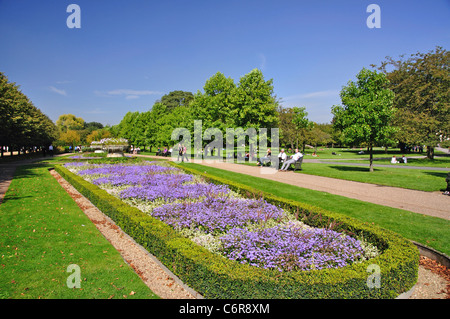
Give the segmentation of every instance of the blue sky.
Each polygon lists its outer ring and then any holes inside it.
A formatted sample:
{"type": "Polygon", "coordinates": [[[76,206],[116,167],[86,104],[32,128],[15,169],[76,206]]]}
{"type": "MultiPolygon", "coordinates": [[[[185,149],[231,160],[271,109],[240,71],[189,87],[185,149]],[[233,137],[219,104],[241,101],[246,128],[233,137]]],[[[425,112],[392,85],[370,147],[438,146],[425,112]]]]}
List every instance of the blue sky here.
{"type": "Polygon", "coordinates": [[[202,91],[206,80],[219,71],[238,82],[240,77],[257,68],[262,71],[266,80],[273,79],[274,91],[285,107],[299,106],[306,107],[310,120],[321,123],[331,122],[331,106],[340,103],[339,92],[363,67],[370,68],[370,64],[379,65],[388,55],[396,58],[400,55],[433,50],[437,45],[449,50],[450,38],[450,0],[417,1],[395,0],[384,1],[374,0],[259,1],[210,0],[206,1],[82,0],[0,0],[0,71],[6,74],[10,81],[17,83],[32,102],[55,122],[60,114],[72,113],[88,122],[95,121],[111,125],[118,124],[127,111],[148,111],[155,101],[171,91],[180,90],[193,92],[202,91]],[[366,12],[368,4],[378,4],[381,10],[381,28],[367,28],[366,21],[371,13],[366,12]],[[72,2],[81,8],[81,28],[68,28],[66,22],[70,14],[65,11],[72,2]]]}

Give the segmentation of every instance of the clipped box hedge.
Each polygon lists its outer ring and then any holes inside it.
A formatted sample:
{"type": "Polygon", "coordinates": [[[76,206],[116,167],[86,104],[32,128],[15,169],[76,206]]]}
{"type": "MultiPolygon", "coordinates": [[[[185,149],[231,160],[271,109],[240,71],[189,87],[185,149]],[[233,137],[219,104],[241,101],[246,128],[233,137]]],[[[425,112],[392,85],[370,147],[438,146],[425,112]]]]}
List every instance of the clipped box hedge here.
{"type": "Polygon", "coordinates": [[[299,219],[313,227],[328,227],[332,222],[336,231],[363,235],[365,239],[376,245],[382,252],[378,257],[359,263],[352,264],[342,268],[301,271],[281,272],[271,269],[263,269],[239,263],[213,253],[178,234],[173,228],[131,206],[59,165],[55,165],[55,170],[104,213],[110,217],[125,232],[157,258],[186,284],[207,298],[237,299],[242,298],[250,299],[353,298],[394,298],[412,288],[417,281],[419,257],[418,248],[408,240],[393,232],[315,207],[298,202],[281,198],[189,168],[170,163],[190,173],[203,176],[210,182],[227,184],[235,191],[245,196],[263,196],[266,201],[299,214],[299,219]],[[380,267],[381,288],[368,288],[368,278],[373,274],[368,268],[372,263],[380,267]]]}

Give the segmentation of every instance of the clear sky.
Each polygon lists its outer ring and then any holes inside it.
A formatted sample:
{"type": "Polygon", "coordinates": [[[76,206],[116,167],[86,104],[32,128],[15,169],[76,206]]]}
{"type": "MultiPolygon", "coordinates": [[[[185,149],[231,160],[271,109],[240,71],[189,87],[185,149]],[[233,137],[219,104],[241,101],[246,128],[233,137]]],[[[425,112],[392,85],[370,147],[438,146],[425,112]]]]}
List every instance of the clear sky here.
{"type": "Polygon", "coordinates": [[[202,91],[206,80],[219,71],[238,82],[240,77],[257,68],[262,71],[266,80],[273,79],[274,91],[285,107],[299,106],[306,107],[310,120],[321,123],[331,122],[331,106],[340,103],[339,92],[363,67],[370,68],[371,64],[380,65],[387,55],[397,58],[402,54],[425,53],[441,46],[448,50],[450,45],[450,0],[343,0],[285,1],[245,0],[163,1],[141,0],[0,0],[0,71],[5,73],[11,82],[16,82],[31,101],[55,122],[60,114],[72,113],[88,122],[94,121],[111,125],[118,124],[127,111],[148,111],[155,101],[171,91],[180,90],[193,92],[202,91]],[[72,2],[81,8],[81,28],[68,28],[66,21],[71,14],[65,10],[72,2]],[[380,6],[381,28],[369,28],[365,22],[372,12],[366,12],[368,5],[373,3],[380,6]]]}

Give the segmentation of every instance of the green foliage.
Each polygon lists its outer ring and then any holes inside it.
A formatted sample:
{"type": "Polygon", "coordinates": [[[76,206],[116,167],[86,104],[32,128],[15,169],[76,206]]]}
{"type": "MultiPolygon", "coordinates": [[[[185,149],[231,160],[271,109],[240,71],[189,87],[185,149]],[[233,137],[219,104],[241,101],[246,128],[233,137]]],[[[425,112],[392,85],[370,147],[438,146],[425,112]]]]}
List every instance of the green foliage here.
{"type": "Polygon", "coordinates": [[[393,106],[394,93],[387,87],[389,83],[384,74],[368,70],[364,68],[358,73],[356,82],[349,81],[347,86],[344,86],[340,94],[343,106],[337,105],[332,108],[333,120],[333,124],[336,129],[341,131],[347,143],[352,144],[360,144],[365,143],[368,147],[370,155],[370,170],[373,171],[372,166],[372,148],[378,143],[384,142],[390,139],[396,129],[391,125],[391,121],[395,113],[393,106]]]}
{"type": "Polygon", "coordinates": [[[56,121],[56,125],[57,127],[60,132],[66,132],[69,130],[80,130],[84,128],[85,127],[85,123],[83,119],[72,114],[64,114],[59,116],[58,120],[56,121]]]}
{"type": "Polygon", "coordinates": [[[18,149],[23,147],[46,146],[50,145],[55,139],[57,134],[55,124],[44,114],[20,91],[19,86],[14,83],[9,82],[7,77],[0,71],[0,146],[9,146],[18,149]]]}
{"type": "Polygon", "coordinates": [[[195,119],[202,120],[204,129],[211,128],[218,128],[222,133],[225,138],[226,128],[234,128],[241,127],[244,131],[248,128],[269,128],[276,127],[278,122],[277,103],[273,91],[273,87],[272,80],[265,81],[262,72],[259,70],[255,69],[240,78],[240,82],[236,85],[232,79],[219,72],[206,81],[204,88],[204,93],[197,92],[192,103],[193,113],[195,119]]]}
{"type": "Polygon", "coordinates": [[[393,122],[401,128],[397,134],[397,138],[402,142],[408,145],[416,145],[425,144],[429,147],[428,157],[433,158],[432,150],[440,141],[441,136],[448,137],[450,133],[450,74],[449,70],[450,60],[450,52],[440,47],[436,47],[436,49],[425,54],[421,53],[411,54],[409,58],[404,60],[402,55],[399,61],[387,56],[387,61],[382,62],[380,70],[384,72],[390,82],[389,86],[395,93],[394,106],[400,110],[393,122]]]}
{"type": "Polygon", "coordinates": [[[165,95],[161,98],[160,103],[165,105],[166,106],[168,110],[172,110],[180,106],[189,106],[194,97],[192,93],[179,90],[176,90],[176,91],[169,92],[171,93],[165,95]]]}
{"type": "Polygon", "coordinates": [[[304,223],[319,227],[329,227],[331,223],[336,226],[336,230],[360,235],[383,251],[378,257],[364,262],[355,264],[339,269],[285,272],[281,273],[275,270],[267,270],[238,263],[212,253],[183,237],[169,226],[110,195],[96,186],[91,184],[60,166],[55,166],[58,172],[103,212],[113,219],[123,230],[153,254],[182,280],[207,298],[392,298],[409,289],[415,284],[417,277],[419,255],[416,247],[410,242],[392,232],[305,204],[263,193],[241,184],[235,183],[171,163],[189,172],[201,175],[211,182],[228,184],[232,189],[246,196],[262,196],[268,201],[297,213],[304,223]],[[381,270],[381,288],[368,288],[367,281],[368,276],[367,267],[372,264],[378,265],[381,270]]]}

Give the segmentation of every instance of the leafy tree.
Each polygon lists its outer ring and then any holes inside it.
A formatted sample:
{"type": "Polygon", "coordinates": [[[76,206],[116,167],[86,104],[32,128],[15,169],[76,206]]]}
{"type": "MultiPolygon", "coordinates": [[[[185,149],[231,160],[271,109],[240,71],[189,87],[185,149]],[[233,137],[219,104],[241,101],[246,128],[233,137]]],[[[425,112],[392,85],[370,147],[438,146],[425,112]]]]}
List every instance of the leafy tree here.
{"type": "Polygon", "coordinates": [[[81,130],[83,129],[85,125],[84,120],[80,117],[76,117],[75,115],[71,114],[63,114],[65,115],[60,115],[57,121],[56,120],[56,125],[60,132],[66,132],[69,130],[81,130]]]}
{"type": "Polygon", "coordinates": [[[26,95],[21,92],[19,86],[14,83],[9,82],[7,77],[0,71],[0,142],[1,154],[3,157],[3,146],[9,146],[11,152],[14,148],[19,150],[27,148],[32,149],[35,147],[46,147],[56,138],[56,128],[53,122],[37,108],[33,104],[26,95]]]}
{"type": "Polygon", "coordinates": [[[253,127],[256,131],[260,128],[268,128],[277,127],[278,119],[277,108],[278,104],[273,93],[273,87],[272,80],[265,81],[261,71],[255,69],[240,78],[238,85],[234,83],[233,79],[225,77],[225,75],[219,72],[206,81],[204,88],[204,93],[197,92],[191,104],[193,119],[202,120],[203,129],[214,128],[219,129],[222,133],[223,138],[226,138],[226,128],[241,128],[245,130],[253,127]]]}
{"type": "Polygon", "coordinates": [[[103,124],[98,122],[85,122],[84,124],[84,128],[91,132],[95,130],[99,130],[104,128],[103,124]]]}
{"type": "Polygon", "coordinates": [[[140,129],[137,125],[139,114],[139,112],[131,112],[131,111],[126,113],[124,117],[119,124],[118,131],[118,135],[128,140],[131,145],[135,146],[139,139],[138,133],[140,129]]]}
{"type": "Polygon", "coordinates": [[[169,110],[171,110],[179,106],[189,106],[190,102],[194,99],[194,95],[190,92],[180,91],[182,90],[171,91],[170,93],[165,95],[161,98],[160,103],[164,104],[167,108],[169,110]]]}
{"type": "Polygon", "coordinates": [[[302,149],[304,153],[304,151],[306,142],[308,138],[309,132],[313,129],[314,125],[315,124],[307,119],[308,114],[305,107],[294,107],[293,110],[293,114],[292,122],[297,130],[298,131],[298,135],[297,135],[300,139],[302,143],[302,149]]]}
{"type": "Polygon", "coordinates": [[[99,141],[105,138],[112,137],[111,133],[109,130],[105,129],[101,129],[97,130],[93,130],[88,136],[87,134],[86,141],[89,145],[90,144],[94,141],[99,141]]]}
{"type": "Polygon", "coordinates": [[[294,124],[293,123],[294,113],[292,108],[285,108],[279,105],[278,110],[278,114],[279,120],[278,118],[280,133],[280,145],[290,145],[291,148],[294,149],[294,145],[297,141],[297,147],[298,145],[299,133],[294,124]]]}
{"type": "Polygon", "coordinates": [[[224,74],[219,72],[207,80],[204,86],[204,93],[198,91],[191,104],[193,113],[196,119],[202,120],[203,129],[215,127],[219,129],[224,133],[227,127],[235,127],[237,120],[237,115],[238,111],[235,107],[234,101],[236,92],[236,86],[234,82],[231,78],[226,78],[224,74]]]}
{"type": "Polygon", "coordinates": [[[241,77],[235,94],[236,95],[234,109],[237,110],[237,117],[235,125],[244,129],[244,130],[250,127],[257,129],[262,128],[270,128],[278,126],[277,102],[273,90],[273,81],[271,80],[265,81],[262,73],[259,69],[254,69],[249,73],[241,77]]]}
{"type": "Polygon", "coordinates": [[[68,129],[67,131],[60,134],[59,140],[67,145],[71,145],[73,148],[73,150],[75,150],[75,146],[79,145],[81,141],[81,137],[79,132],[75,130],[68,129]]]}
{"type": "Polygon", "coordinates": [[[402,55],[399,61],[389,57],[381,65],[379,69],[385,73],[387,78],[390,82],[390,88],[395,94],[394,105],[398,110],[394,123],[401,128],[396,135],[400,142],[410,145],[426,144],[427,148],[427,155],[431,160],[434,156],[434,147],[441,141],[442,137],[448,137],[450,133],[450,74],[449,70],[450,60],[450,52],[440,47],[436,47],[436,49],[425,54],[421,53],[411,54],[407,60],[402,55]]]}
{"type": "Polygon", "coordinates": [[[323,130],[318,124],[314,123],[314,126],[308,132],[308,143],[312,144],[314,147],[315,153],[317,150],[317,145],[321,145],[326,144],[331,141],[331,135],[323,130]]]}
{"type": "Polygon", "coordinates": [[[332,107],[333,121],[333,125],[341,131],[347,143],[366,143],[370,156],[370,172],[373,172],[373,146],[379,142],[385,140],[395,132],[395,128],[391,124],[395,111],[393,107],[394,93],[388,88],[389,82],[386,77],[385,74],[363,68],[358,74],[356,82],[350,81],[341,91],[340,96],[343,105],[337,105],[332,107]]]}

